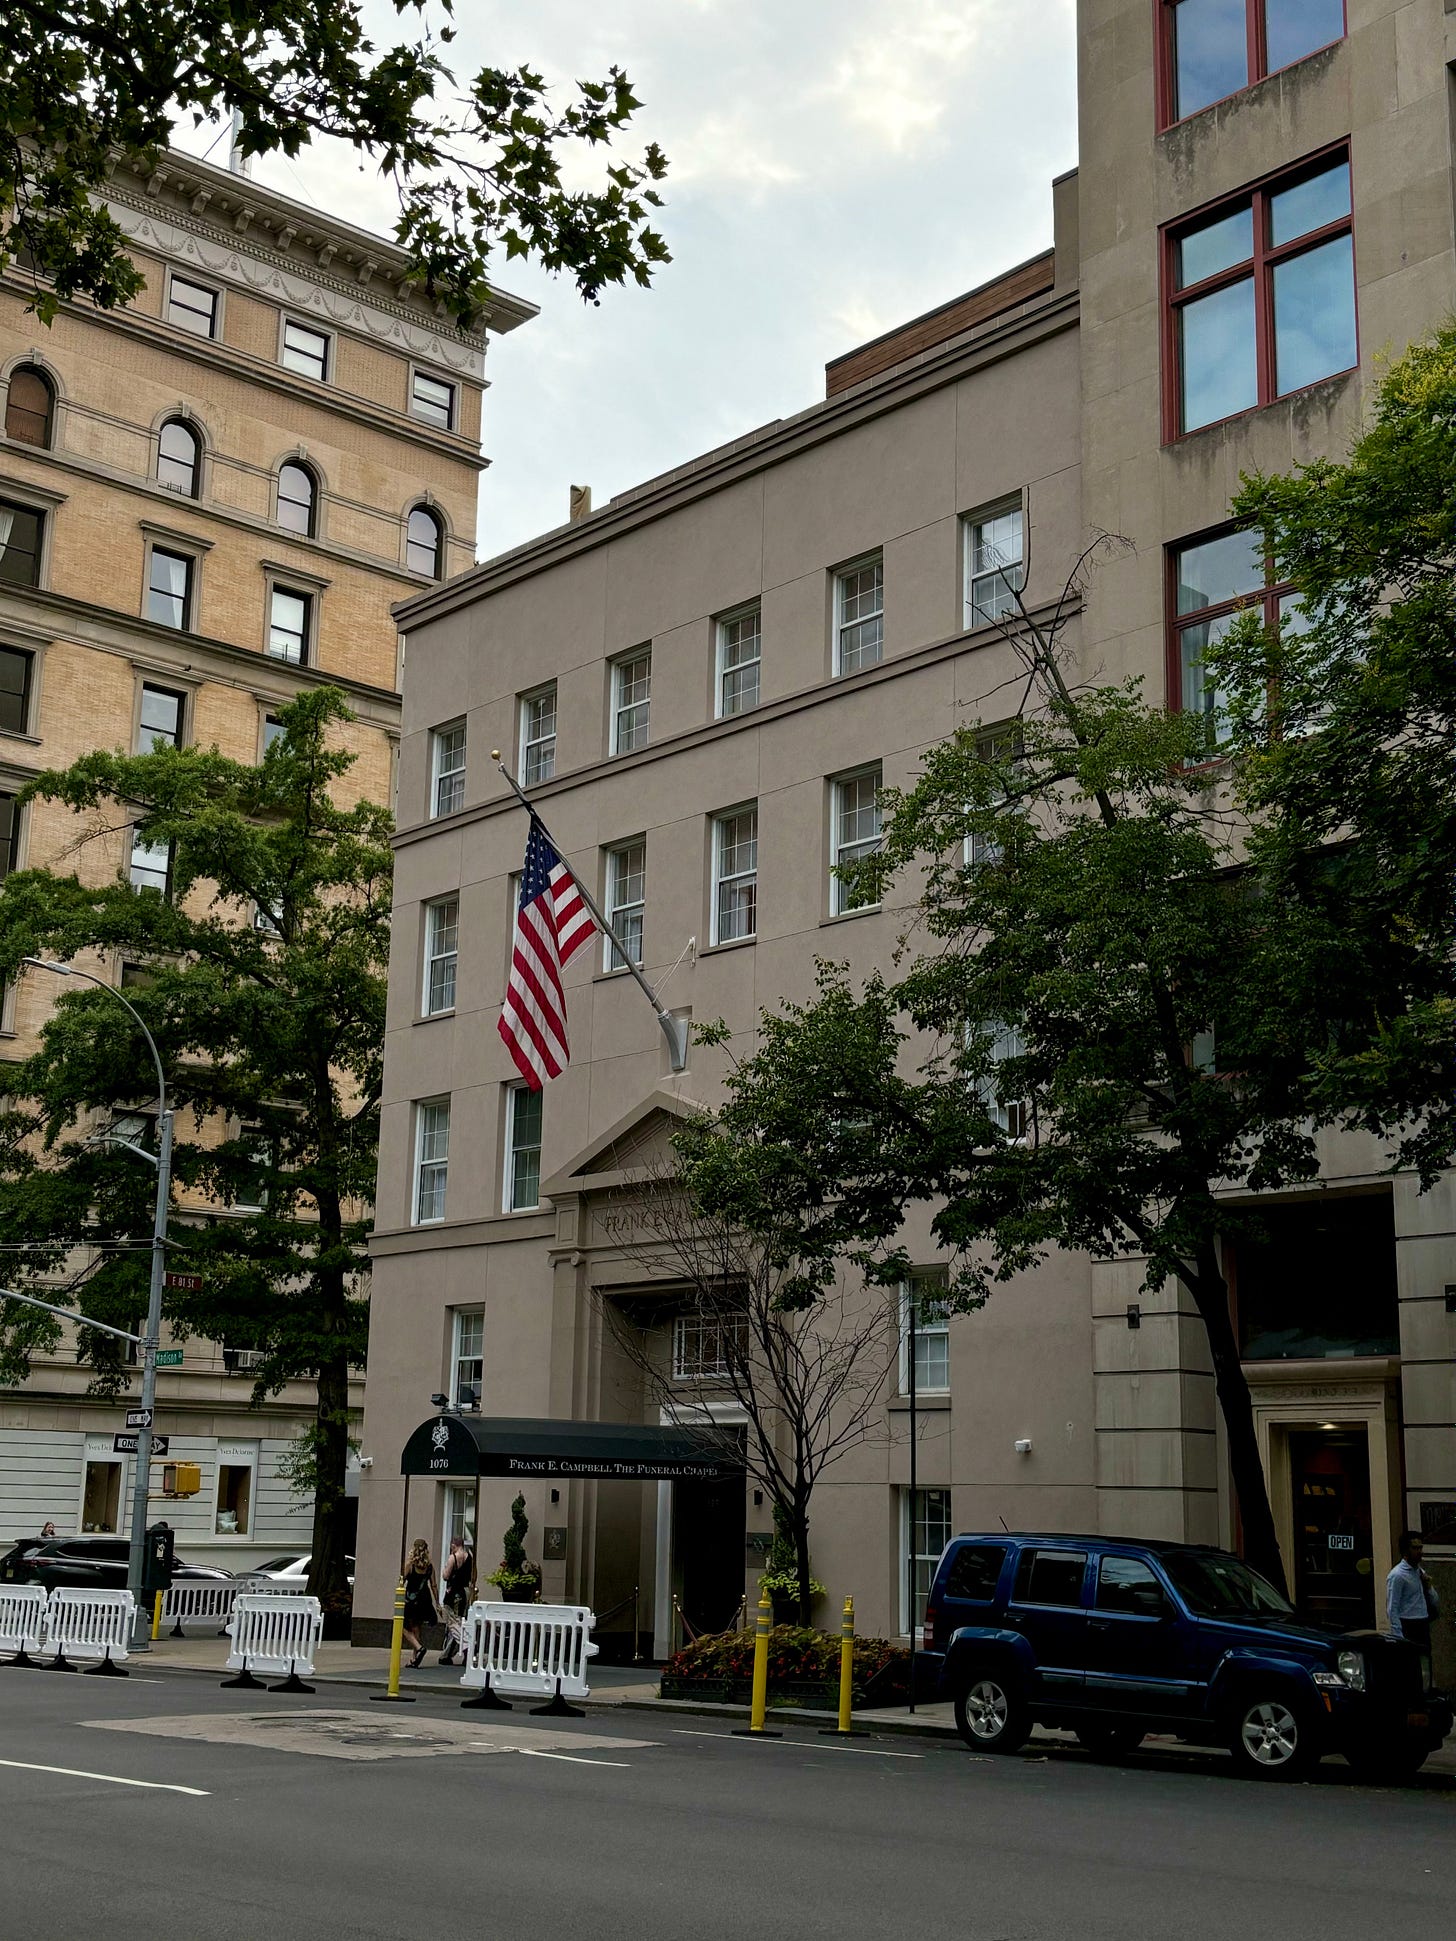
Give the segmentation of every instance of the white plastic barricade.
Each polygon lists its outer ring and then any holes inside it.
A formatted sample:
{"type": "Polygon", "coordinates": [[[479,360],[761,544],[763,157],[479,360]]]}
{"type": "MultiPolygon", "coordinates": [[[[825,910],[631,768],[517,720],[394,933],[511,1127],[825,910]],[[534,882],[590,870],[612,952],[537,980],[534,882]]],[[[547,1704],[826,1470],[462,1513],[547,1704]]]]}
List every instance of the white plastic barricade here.
{"type": "Polygon", "coordinates": [[[236,1598],[241,1594],[263,1592],[282,1595],[303,1595],[306,1587],[303,1581],[279,1583],[269,1579],[240,1574],[236,1579],[177,1579],[163,1597],[162,1621],[171,1625],[173,1638],[186,1636],[185,1627],[192,1622],[217,1626],[219,1635],[226,1635],[226,1622],[231,1616],[236,1598]]]}
{"type": "Polygon", "coordinates": [[[233,1639],[226,1667],[239,1675],[222,1682],[229,1687],[257,1688],[260,1682],[253,1674],[259,1671],[286,1675],[283,1683],[272,1690],[311,1691],[299,1674],[311,1674],[323,1626],[322,1606],[316,1598],[278,1591],[263,1593],[245,1591],[236,1595],[227,1634],[233,1639]]]}
{"type": "Polygon", "coordinates": [[[478,1696],[463,1702],[473,1708],[503,1708],[501,1693],[548,1698],[549,1704],[532,1709],[550,1715],[583,1716],[567,1699],[588,1697],[587,1664],[599,1649],[589,1638],[595,1623],[594,1613],[585,1607],[479,1601],[470,1607],[463,1624],[462,1686],[476,1688],[478,1696]]]}
{"type": "Polygon", "coordinates": [[[0,1653],[12,1654],[11,1663],[30,1666],[34,1661],[29,1654],[40,1652],[48,1595],[46,1587],[36,1584],[0,1585],[0,1653]]]}
{"type": "Polygon", "coordinates": [[[69,1657],[96,1659],[94,1670],[124,1677],[124,1662],[128,1655],[137,1605],[130,1590],[55,1588],[50,1592],[45,1617],[46,1647],[56,1651],[53,1668],[70,1670],[69,1657]]]}

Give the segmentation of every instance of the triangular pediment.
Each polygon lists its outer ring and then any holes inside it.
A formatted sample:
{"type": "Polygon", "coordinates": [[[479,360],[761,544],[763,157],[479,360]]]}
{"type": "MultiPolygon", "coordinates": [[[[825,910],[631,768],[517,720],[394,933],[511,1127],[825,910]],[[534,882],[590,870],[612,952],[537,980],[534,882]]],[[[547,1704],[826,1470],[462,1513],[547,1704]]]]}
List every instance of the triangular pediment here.
{"type": "Polygon", "coordinates": [[[548,1181],[543,1182],[543,1191],[554,1199],[564,1195],[621,1186],[638,1176],[671,1170],[676,1160],[670,1140],[681,1125],[705,1109],[697,1102],[657,1089],[582,1150],[548,1181]]]}

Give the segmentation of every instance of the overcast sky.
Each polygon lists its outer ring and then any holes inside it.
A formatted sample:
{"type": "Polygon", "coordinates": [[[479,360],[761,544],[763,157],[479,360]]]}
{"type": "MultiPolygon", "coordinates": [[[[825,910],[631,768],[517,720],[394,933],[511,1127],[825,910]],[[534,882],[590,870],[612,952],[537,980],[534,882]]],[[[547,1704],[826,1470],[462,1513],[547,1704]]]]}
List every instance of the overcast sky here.
{"type": "MultiPolygon", "coordinates": [[[[822,396],[824,361],[1041,251],[1051,242],[1051,178],[1076,163],[1072,0],[706,0],[458,0],[455,69],[529,62],[555,81],[602,76],[613,61],[625,67],[641,100],[636,140],[657,139],[671,161],[660,224],[673,255],[648,290],[608,290],[597,307],[585,306],[569,284],[514,263],[500,266],[500,283],[541,306],[541,316],[490,346],[477,552],[483,559],[565,520],[570,482],[590,484],[596,502],[822,396]]],[[[270,157],[256,172],[281,189],[371,228],[390,228],[392,198],[345,151],[311,151],[295,164],[270,157]]],[[[392,31],[393,11],[369,6],[382,38],[392,31]]]]}

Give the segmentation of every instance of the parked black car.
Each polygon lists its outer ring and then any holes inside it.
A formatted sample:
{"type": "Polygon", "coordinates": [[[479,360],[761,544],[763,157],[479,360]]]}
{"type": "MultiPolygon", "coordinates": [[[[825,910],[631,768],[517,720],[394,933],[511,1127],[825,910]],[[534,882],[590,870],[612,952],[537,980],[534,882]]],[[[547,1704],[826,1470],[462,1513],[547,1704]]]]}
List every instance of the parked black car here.
{"type": "Polygon", "coordinates": [[[923,1638],[943,1698],[952,1698],[962,1738],[979,1751],[1014,1751],[1036,1723],[1071,1728],[1088,1748],[1107,1757],[1130,1753],[1150,1731],[1201,1744],[1227,1746],[1244,1771],[1262,1777],[1296,1777],[1326,1753],[1338,1752],[1363,1773],[1391,1777],[1415,1772],[1453,1726],[1451,1704],[1424,1689],[1420,1658],[1412,1645],[1373,1631],[1338,1632],[1300,1618],[1285,1598],[1239,1558],[1211,1547],[1081,1536],[1002,1534],[957,1536],[942,1555],[928,1600],[923,1638]]]}
{"type": "MultiPolygon", "coordinates": [[[[129,1545],[125,1537],[94,1535],[20,1540],[0,1560],[0,1582],[37,1582],[53,1588],[125,1589],[127,1584],[129,1545]]],[[[175,1558],[172,1573],[174,1580],[228,1579],[234,1574],[224,1569],[191,1565],[175,1558]]]]}

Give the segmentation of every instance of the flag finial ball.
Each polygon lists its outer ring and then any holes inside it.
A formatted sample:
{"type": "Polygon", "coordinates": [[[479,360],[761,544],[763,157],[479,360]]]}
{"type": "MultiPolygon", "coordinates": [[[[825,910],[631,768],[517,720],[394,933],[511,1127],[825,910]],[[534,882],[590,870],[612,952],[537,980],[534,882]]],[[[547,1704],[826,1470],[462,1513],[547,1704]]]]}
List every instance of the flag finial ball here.
{"type": "Polygon", "coordinates": [[[492,760],[496,761],[500,761],[500,750],[496,748],[490,751],[492,760]]]}

